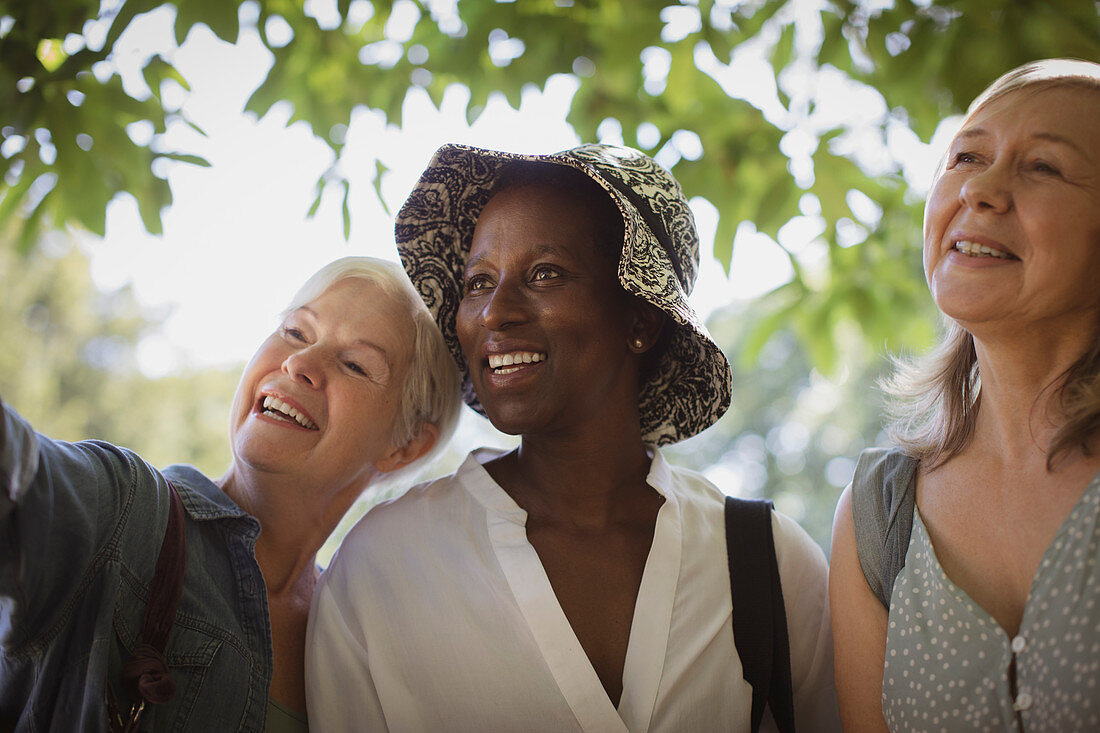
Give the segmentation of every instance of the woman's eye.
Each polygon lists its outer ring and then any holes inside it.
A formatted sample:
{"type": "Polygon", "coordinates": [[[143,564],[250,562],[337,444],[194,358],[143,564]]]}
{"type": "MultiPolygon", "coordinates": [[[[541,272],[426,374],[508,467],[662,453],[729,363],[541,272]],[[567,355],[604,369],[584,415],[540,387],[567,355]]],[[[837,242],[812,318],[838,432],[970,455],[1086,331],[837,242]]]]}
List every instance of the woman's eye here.
{"type": "Polygon", "coordinates": [[[475,276],[468,277],[465,282],[465,293],[471,293],[476,292],[490,287],[490,283],[487,277],[483,275],[473,275],[475,276]]]}
{"type": "Polygon", "coordinates": [[[547,266],[540,266],[535,269],[531,278],[536,281],[552,279],[557,277],[557,273],[554,269],[547,266]]]}
{"type": "Polygon", "coordinates": [[[304,343],[306,340],[304,335],[300,329],[289,326],[284,326],[282,330],[284,335],[289,338],[304,343]]]}
{"type": "Polygon", "coordinates": [[[975,163],[978,159],[975,154],[968,152],[959,152],[953,158],[953,164],[955,165],[975,163]]]}
{"type": "Polygon", "coordinates": [[[349,361],[345,362],[345,366],[351,371],[356,374],[363,376],[367,376],[367,371],[354,362],[349,361]]]}
{"type": "Polygon", "coordinates": [[[1038,172],[1059,175],[1060,171],[1054,166],[1044,161],[1036,161],[1033,165],[1033,169],[1038,172]]]}

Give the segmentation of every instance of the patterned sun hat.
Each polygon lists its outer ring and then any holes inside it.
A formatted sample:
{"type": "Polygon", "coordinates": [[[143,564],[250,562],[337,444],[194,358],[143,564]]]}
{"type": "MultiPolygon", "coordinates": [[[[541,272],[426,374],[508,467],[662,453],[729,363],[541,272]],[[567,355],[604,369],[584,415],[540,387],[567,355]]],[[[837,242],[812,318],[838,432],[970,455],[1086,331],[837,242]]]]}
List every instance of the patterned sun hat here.
{"type": "Polygon", "coordinates": [[[457,145],[445,145],[437,151],[397,215],[395,229],[399,255],[412,282],[434,316],[463,375],[463,393],[466,403],[483,416],[456,333],[456,314],[462,295],[462,281],[476,221],[496,189],[498,179],[509,164],[522,161],[570,166],[596,181],[614,201],[624,218],[624,239],[617,269],[619,283],[628,292],[661,309],[670,318],[671,338],[639,395],[642,440],[657,445],[673,443],[701,432],[725,413],[731,400],[731,374],[729,363],[687,301],[698,273],[699,241],[692,213],[677,181],[651,158],[632,148],[599,144],[587,144],[549,155],[523,155],[457,145]]]}

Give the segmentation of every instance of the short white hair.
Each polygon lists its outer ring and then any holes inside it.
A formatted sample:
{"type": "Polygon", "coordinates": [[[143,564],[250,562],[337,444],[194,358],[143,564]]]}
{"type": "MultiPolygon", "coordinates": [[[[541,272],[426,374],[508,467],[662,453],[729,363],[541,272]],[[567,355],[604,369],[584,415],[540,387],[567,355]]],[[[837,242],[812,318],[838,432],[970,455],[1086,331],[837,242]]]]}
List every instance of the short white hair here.
{"type": "MultiPolygon", "coordinates": [[[[460,382],[457,367],[431,314],[409,280],[403,268],[395,262],[364,256],[349,256],[332,261],[313,274],[294,295],[283,315],[303,307],[319,297],[337,282],[347,279],[359,279],[369,282],[406,307],[414,326],[412,354],[402,389],[399,408],[391,440],[395,446],[404,446],[415,437],[426,424],[433,424],[439,432],[434,447],[406,469],[410,469],[428,464],[443,449],[454,432],[461,405],[460,382]]],[[[403,468],[398,474],[407,473],[403,468]]]]}
{"type": "Polygon", "coordinates": [[[975,113],[990,103],[1011,93],[1025,88],[1070,86],[1100,90],[1100,64],[1085,60],[1062,58],[1050,58],[1027,63],[1004,74],[987,87],[969,106],[964,123],[972,118],[975,113]]]}

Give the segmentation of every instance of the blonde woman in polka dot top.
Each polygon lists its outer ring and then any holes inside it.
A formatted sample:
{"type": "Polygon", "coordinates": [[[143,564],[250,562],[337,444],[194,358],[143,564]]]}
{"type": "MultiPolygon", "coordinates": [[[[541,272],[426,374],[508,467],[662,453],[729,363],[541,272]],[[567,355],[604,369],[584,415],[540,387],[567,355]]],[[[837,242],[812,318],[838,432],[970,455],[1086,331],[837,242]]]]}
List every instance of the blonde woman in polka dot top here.
{"type": "Polygon", "coordinates": [[[894,450],[867,450],[839,503],[834,524],[830,585],[837,688],[846,731],[1100,731],[1100,288],[1100,64],[1049,59],[1003,75],[973,103],[934,181],[925,211],[924,268],[934,299],[944,315],[945,339],[928,357],[900,367],[891,383],[894,450]]]}

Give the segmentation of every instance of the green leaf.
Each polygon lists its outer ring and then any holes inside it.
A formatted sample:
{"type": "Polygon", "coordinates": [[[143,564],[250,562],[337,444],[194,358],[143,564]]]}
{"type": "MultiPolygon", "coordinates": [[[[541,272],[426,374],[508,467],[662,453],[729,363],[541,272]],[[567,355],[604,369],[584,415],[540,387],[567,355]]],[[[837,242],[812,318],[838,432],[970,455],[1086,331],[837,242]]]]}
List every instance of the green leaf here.
{"type": "Polygon", "coordinates": [[[189,88],[185,78],[169,63],[160,54],[152,56],[141,72],[143,77],[152,94],[159,102],[161,86],[164,81],[170,79],[176,82],[185,89],[189,88]]]}
{"type": "Polygon", "coordinates": [[[50,190],[22,221],[20,230],[16,245],[17,252],[24,255],[30,251],[39,233],[39,227],[54,191],[50,190]]]}
{"type": "Polygon", "coordinates": [[[390,169],[380,161],[375,159],[375,171],[372,182],[376,197],[386,215],[391,216],[393,215],[384,199],[381,188],[383,174],[390,169]]]}
{"type": "Polygon", "coordinates": [[[343,188],[342,207],[343,231],[345,240],[348,240],[350,236],[351,218],[349,203],[349,199],[350,187],[347,181],[341,181],[343,188]]]}
{"type": "Polygon", "coordinates": [[[124,0],[111,22],[109,31],[105,40],[104,49],[108,50],[112,49],[119,37],[137,15],[151,10],[163,4],[163,0],[124,0]]]}
{"type": "Polygon", "coordinates": [[[239,0],[177,0],[177,16],[175,26],[176,43],[182,45],[192,27],[196,24],[203,23],[221,39],[231,43],[236,43],[239,33],[239,21],[238,16],[239,0]]]}
{"type": "Polygon", "coordinates": [[[319,182],[316,188],[316,195],[307,212],[307,216],[311,218],[315,216],[320,206],[324,189],[323,185],[319,182]]]}
{"type": "Polygon", "coordinates": [[[179,153],[164,152],[156,154],[158,158],[163,158],[200,167],[208,168],[212,165],[206,159],[196,155],[179,153]]]}
{"type": "Polygon", "coordinates": [[[0,191],[2,195],[0,199],[0,222],[8,222],[13,215],[24,198],[37,174],[25,169],[15,185],[0,185],[0,191]]]}
{"type": "Polygon", "coordinates": [[[776,44],[772,49],[770,55],[770,62],[777,73],[788,66],[792,62],[794,54],[795,30],[795,23],[789,23],[784,27],[776,44]]]}
{"type": "Polygon", "coordinates": [[[40,40],[38,46],[36,55],[43,67],[49,72],[54,72],[66,61],[67,55],[62,48],[62,43],[60,39],[49,38],[40,40]]]}
{"type": "Polygon", "coordinates": [[[791,316],[803,301],[805,290],[801,283],[793,282],[779,288],[771,293],[767,299],[773,304],[771,310],[753,323],[741,345],[739,352],[739,359],[742,365],[747,367],[756,361],[764,347],[773,336],[790,323],[791,316]]]}
{"type": "Polygon", "coordinates": [[[716,229],[713,247],[714,257],[721,263],[728,276],[730,270],[735,236],[740,222],[731,215],[720,215],[716,229]]]}

